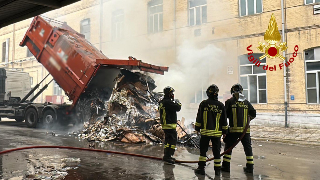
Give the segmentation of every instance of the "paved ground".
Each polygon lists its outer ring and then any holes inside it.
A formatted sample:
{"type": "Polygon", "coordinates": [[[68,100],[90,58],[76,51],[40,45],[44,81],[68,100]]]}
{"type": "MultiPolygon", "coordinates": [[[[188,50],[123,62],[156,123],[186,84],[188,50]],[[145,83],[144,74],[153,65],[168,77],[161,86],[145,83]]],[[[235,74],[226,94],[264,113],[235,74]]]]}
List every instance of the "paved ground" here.
{"type": "MultiPolygon", "coordinates": [[[[55,179],[52,177],[65,177],[65,179],[78,179],[82,180],[87,179],[131,179],[175,179],[179,180],[192,179],[278,179],[317,179],[320,175],[319,169],[320,157],[318,146],[308,145],[293,145],[281,143],[277,143],[265,140],[261,141],[253,140],[253,146],[255,169],[253,176],[244,174],[242,169],[246,162],[244,153],[240,143],[233,151],[232,159],[231,174],[223,173],[221,177],[214,177],[213,163],[209,162],[206,170],[207,176],[197,176],[193,173],[193,169],[197,166],[196,164],[166,165],[161,161],[119,155],[66,150],[50,149],[24,150],[0,156],[0,179],[33,179],[55,179]]],[[[64,131],[55,131],[55,136],[43,129],[29,129],[22,123],[8,122],[0,122],[0,151],[17,147],[36,145],[57,145],[83,147],[88,147],[88,142],[80,140],[68,134],[68,130],[64,131]]],[[[128,144],[106,142],[108,143],[98,144],[96,148],[149,155],[161,157],[164,148],[160,145],[128,144]]],[[[177,159],[186,160],[198,160],[198,149],[187,148],[179,146],[175,155],[177,159]]],[[[211,157],[211,152],[207,155],[211,157]]]]}

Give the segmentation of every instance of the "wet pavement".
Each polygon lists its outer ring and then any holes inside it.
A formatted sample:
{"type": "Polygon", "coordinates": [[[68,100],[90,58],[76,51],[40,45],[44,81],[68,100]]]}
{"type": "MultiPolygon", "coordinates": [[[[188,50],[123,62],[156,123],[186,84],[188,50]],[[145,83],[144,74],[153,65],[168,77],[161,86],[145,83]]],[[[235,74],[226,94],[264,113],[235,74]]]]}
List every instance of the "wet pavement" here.
{"type": "MultiPolygon", "coordinates": [[[[160,161],[136,157],[103,153],[83,151],[51,149],[42,149],[26,150],[14,152],[0,156],[0,179],[8,179],[12,180],[21,179],[69,179],[90,180],[97,179],[101,180],[106,179],[128,179],[132,180],[137,179],[171,179],[181,180],[190,179],[200,180],[205,179],[317,179],[320,175],[319,169],[320,159],[319,146],[293,145],[262,141],[252,141],[255,167],[253,175],[246,175],[242,169],[246,162],[243,149],[240,143],[233,151],[231,165],[231,173],[222,173],[221,177],[214,176],[213,166],[213,162],[207,163],[206,172],[206,176],[195,175],[193,171],[197,166],[196,164],[184,164],[168,165],[160,161]]],[[[19,147],[39,145],[54,145],[83,147],[88,148],[90,143],[85,140],[79,140],[78,138],[68,134],[69,129],[59,130],[54,130],[55,134],[51,134],[51,130],[26,128],[23,123],[9,122],[0,122],[0,151],[19,147]]],[[[107,142],[105,143],[96,144],[96,149],[102,149],[125,152],[161,157],[163,152],[163,145],[130,144],[107,142]]],[[[175,158],[181,160],[198,160],[198,150],[179,146],[175,154],[175,158]]],[[[212,153],[209,149],[207,157],[212,158],[212,153]]]]}

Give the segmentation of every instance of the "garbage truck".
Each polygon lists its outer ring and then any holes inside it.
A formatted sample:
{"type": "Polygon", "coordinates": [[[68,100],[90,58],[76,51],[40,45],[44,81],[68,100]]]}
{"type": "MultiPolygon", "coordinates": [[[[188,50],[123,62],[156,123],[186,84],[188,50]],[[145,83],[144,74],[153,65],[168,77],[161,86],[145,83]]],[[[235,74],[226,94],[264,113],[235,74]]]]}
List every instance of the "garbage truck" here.
{"type": "Polygon", "coordinates": [[[39,16],[35,16],[20,43],[21,47],[27,46],[28,49],[50,74],[54,78],[35,94],[32,98],[28,99],[40,86],[40,85],[47,76],[28,93],[22,99],[16,98],[6,101],[0,105],[0,117],[6,117],[15,119],[19,121],[25,120],[27,127],[35,127],[40,123],[49,126],[54,123],[58,122],[64,125],[68,124],[72,121],[81,122],[85,120],[84,108],[88,106],[86,99],[95,97],[100,99],[102,95],[105,100],[109,98],[116,83],[115,79],[124,71],[129,72],[154,73],[163,75],[165,71],[168,71],[168,67],[160,66],[149,64],[130,56],[127,60],[119,59],[110,59],[85,39],[85,36],[77,32],[65,23],[39,16]],[[48,86],[53,80],[64,90],[66,95],[73,104],[32,103],[48,86]]]}

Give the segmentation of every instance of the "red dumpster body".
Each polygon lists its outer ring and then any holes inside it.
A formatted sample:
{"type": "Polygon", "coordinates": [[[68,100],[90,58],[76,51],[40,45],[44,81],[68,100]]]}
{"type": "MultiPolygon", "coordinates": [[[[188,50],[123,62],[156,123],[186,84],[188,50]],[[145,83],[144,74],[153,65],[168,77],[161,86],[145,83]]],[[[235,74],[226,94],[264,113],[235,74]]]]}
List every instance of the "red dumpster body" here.
{"type": "Polygon", "coordinates": [[[28,48],[36,58],[49,72],[60,87],[64,90],[66,94],[72,102],[72,107],[76,104],[80,96],[91,87],[100,88],[110,88],[110,93],[115,84],[114,80],[119,74],[121,69],[132,70],[137,70],[160,74],[164,74],[164,71],[168,71],[168,67],[157,66],[145,63],[140,60],[131,57],[127,60],[110,59],[101,52],[85,39],[83,35],[78,33],[70,27],[64,23],[59,27],[54,26],[40,16],[36,16],[33,20],[24,37],[19,46],[27,46],[28,48]]]}

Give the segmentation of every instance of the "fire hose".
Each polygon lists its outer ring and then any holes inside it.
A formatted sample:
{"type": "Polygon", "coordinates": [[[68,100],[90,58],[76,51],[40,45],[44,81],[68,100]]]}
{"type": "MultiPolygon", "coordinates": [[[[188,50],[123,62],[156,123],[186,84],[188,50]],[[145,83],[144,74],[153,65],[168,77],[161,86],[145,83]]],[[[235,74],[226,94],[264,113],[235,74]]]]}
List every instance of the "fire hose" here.
{"type": "MultiPolygon", "coordinates": [[[[78,147],[60,146],[30,146],[28,147],[24,147],[0,151],[0,155],[6,154],[12,152],[23,150],[32,149],[37,149],[46,148],[53,149],[51,148],[58,149],[66,149],[79,150],[97,152],[101,152],[114,154],[127,155],[132,156],[145,158],[157,160],[162,160],[162,158],[151,156],[123,152],[114,151],[98,149],[82,148],[78,147]]],[[[232,146],[222,153],[220,155],[222,156],[227,153],[229,152],[239,143],[246,133],[247,129],[248,129],[249,125],[251,119],[249,117],[249,120],[245,127],[245,128],[241,136],[232,146]]],[[[177,160],[174,162],[179,163],[197,163],[200,161],[189,161],[177,160]]],[[[207,162],[210,161],[211,161],[215,158],[211,158],[206,160],[207,162]]]]}

